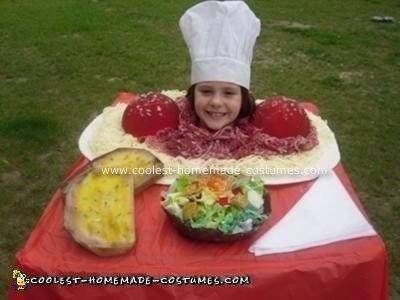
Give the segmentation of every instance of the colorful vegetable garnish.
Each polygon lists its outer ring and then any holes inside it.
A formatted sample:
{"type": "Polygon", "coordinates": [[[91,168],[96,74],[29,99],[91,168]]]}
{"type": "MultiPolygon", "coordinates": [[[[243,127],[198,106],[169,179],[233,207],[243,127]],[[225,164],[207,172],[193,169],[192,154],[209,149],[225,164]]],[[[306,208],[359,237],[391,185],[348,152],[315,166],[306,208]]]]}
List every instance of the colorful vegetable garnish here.
{"type": "Polygon", "coordinates": [[[234,176],[217,174],[209,175],[180,176],[176,180],[169,188],[162,202],[164,209],[192,228],[203,229],[215,229],[225,234],[232,234],[248,232],[260,224],[267,218],[264,208],[264,188],[262,180],[254,177],[234,176]]]}

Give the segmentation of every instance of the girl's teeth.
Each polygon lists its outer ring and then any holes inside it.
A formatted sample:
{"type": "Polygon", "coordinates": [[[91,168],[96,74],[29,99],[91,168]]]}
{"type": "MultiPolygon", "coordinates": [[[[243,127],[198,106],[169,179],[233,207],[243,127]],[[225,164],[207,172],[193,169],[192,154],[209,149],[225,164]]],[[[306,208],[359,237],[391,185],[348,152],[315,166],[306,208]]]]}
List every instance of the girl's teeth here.
{"type": "Polygon", "coordinates": [[[211,112],[210,114],[213,116],[222,116],[225,114],[223,113],[211,112]]]}

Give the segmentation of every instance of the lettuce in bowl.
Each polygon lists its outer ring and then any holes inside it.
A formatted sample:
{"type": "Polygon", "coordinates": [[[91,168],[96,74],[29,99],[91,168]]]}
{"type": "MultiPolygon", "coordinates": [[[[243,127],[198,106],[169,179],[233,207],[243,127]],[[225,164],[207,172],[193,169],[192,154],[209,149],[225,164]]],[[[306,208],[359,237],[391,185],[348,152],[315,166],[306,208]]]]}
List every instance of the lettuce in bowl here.
{"type": "Polygon", "coordinates": [[[256,231],[268,217],[269,209],[269,195],[260,178],[255,177],[237,176],[221,174],[214,174],[210,175],[183,175],[177,178],[164,194],[162,198],[161,204],[167,215],[181,232],[190,237],[195,239],[215,241],[227,241],[240,239],[248,236],[256,231]]]}

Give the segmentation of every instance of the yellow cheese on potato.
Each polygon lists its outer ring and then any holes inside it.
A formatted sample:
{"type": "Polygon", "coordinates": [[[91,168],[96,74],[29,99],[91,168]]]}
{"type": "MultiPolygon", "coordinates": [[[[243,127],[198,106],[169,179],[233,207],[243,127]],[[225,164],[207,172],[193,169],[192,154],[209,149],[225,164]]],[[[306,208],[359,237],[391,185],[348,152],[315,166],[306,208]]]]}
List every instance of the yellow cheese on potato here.
{"type": "Polygon", "coordinates": [[[125,253],[131,249],[135,242],[134,196],[135,192],[140,191],[157,181],[160,176],[154,175],[148,175],[144,176],[134,175],[129,172],[105,172],[103,168],[136,168],[158,166],[162,166],[158,159],[148,152],[143,150],[129,149],[120,149],[105,155],[95,160],[84,170],[71,179],[63,188],[65,199],[64,226],[71,234],[75,241],[97,254],[103,256],[111,256],[125,253]]]}
{"type": "Polygon", "coordinates": [[[77,187],[74,196],[77,200],[75,206],[75,211],[78,225],[86,229],[89,233],[102,238],[111,244],[117,244],[127,242],[132,239],[126,232],[133,230],[133,214],[132,187],[130,182],[132,179],[127,176],[109,175],[100,175],[90,171],[77,187]]]}

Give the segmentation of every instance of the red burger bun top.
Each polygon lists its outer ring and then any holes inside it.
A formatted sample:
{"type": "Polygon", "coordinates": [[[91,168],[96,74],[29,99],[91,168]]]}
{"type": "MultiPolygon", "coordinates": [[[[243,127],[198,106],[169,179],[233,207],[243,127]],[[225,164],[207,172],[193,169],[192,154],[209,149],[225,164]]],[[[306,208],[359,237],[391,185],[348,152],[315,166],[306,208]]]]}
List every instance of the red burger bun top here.
{"type": "Polygon", "coordinates": [[[265,133],[271,136],[282,138],[302,136],[306,137],[309,133],[311,129],[311,123],[303,107],[295,100],[282,96],[275,96],[265,100],[262,104],[257,105],[256,110],[252,118],[253,125],[260,129],[265,133]]]}
{"type": "Polygon", "coordinates": [[[122,119],[122,126],[125,132],[131,134],[136,137],[143,137],[156,135],[158,131],[166,128],[177,129],[179,124],[179,109],[175,101],[164,95],[163,94],[150,92],[151,93],[142,94],[138,95],[134,102],[128,105],[124,112],[122,119]]]}

